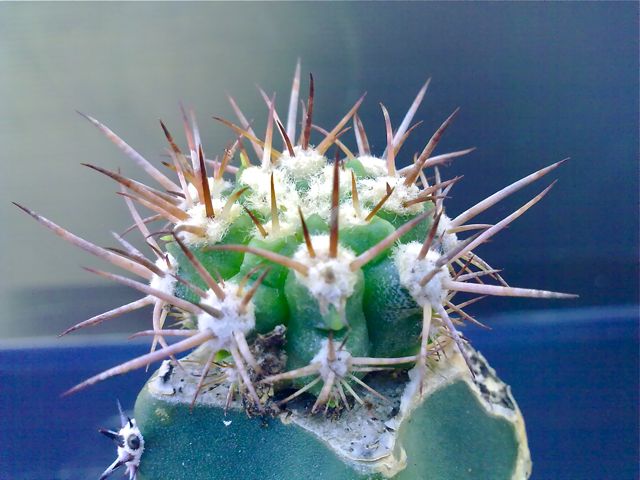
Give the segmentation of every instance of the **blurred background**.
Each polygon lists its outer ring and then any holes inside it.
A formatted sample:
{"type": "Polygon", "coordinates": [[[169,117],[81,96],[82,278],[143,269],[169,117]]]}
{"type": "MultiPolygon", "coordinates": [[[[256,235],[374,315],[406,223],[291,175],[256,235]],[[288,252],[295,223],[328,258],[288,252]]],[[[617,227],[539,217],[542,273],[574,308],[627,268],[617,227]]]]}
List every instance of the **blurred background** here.
{"type": "MultiPolygon", "coordinates": [[[[177,138],[182,138],[179,101],[196,109],[206,152],[219,154],[233,135],[210,116],[234,117],[225,94],[234,96],[259,133],[263,130],[267,112],[255,85],[277,94],[278,109],[285,113],[295,61],[302,59],[304,96],[310,71],[316,80],[315,122],[330,128],[365,90],[369,94],[360,111],[374,151],[381,155],[386,140],[379,102],[385,103],[396,126],[427,77],[433,80],[416,118],[424,121],[407,142],[400,161],[406,164],[456,106],[462,110],[438,147],[437,153],[475,146],[477,150],[443,170],[446,178],[464,174],[447,206],[452,216],[518,178],[568,156],[572,159],[550,176],[560,179],[552,193],[478,253],[499,269],[512,285],[572,292],[581,295],[576,301],[489,299],[474,306],[473,314],[495,328],[490,333],[471,329],[466,333],[513,387],[528,422],[535,478],[637,478],[638,426],[638,3],[99,3],[1,4],[0,9],[0,143],[3,147],[0,165],[0,307],[1,444],[14,446],[0,452],[0,478],[78,478],[106,467],[115,451],[106,440],[96,439],[94,423],[114,412],[116,395],[131,406],[145,373],[118,379],[71,399],[57,400],[57,394],[82,378],[145,349],[140,343],[110,348],[147,322],[148,312],[121,318],[69,338],[53,339],[65,327],[136,298],[135,293],[101,281],[78,266],[105,266],[52,235],[9,203],[16,200],[97,244],[114,246],[109,230],[122,231],[131,223],[113,182],[78,164],[87,162],[147,180],[122,153],[74,110],[85,112],[104,122],[147,158],[159,165],[166,144],[157,119],[163,119],[177,138]],[[19,463],[33,443],[47,440],[54,429],[63,438],[73,438],[86,449],[51,449],[39,463],[19,463]],[[31,420],[23,445],[14,443],[25,427],[20,417],[28,412],[31,420]]],[[[493,208],[482,218],[488,222],[501,219],[545,187],[551,177],[493,208]]]]}

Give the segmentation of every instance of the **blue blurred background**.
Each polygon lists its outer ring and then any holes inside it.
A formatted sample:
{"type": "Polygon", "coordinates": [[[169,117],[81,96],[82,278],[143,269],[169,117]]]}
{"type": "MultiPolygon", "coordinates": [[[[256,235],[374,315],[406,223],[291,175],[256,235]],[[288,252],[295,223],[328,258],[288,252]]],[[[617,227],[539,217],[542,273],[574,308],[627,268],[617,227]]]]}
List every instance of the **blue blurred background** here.
{"type": "MultiPolygon", "coordinates": [[[[157,121],[161,117],[177,135],[180,129],[179,100],[197,110],[206,151],[217,154],[232,137],[228,130],[211,120],[211,115],[233,116],[225,95],[232,94],[261,132],[267,113],[255,86],[278,92],[278,108],[284,112],[295,62],[301,57],[304,74],[312,72],[316,81],[316,122],[331,127],[364,91],[369,92],[360,112],[375,152],[381,153],[385,145],[384,126],[378,102],[384,102],[396,126],[427,76],[433,79],[417,118],[425,121],[403,148],[405,164],[454,108],[463,108],[438,148],[438,153],[474,146],[478,149],[444,170],[445,176],[466,175],[453,191],[448,210],[453,215],[514,180],[569,155],[572,159],[552,175],[560,180],[549,196],[478,253],[501,269],[512,285],[579,293],[579,300],[562,302],[492,299],[477,304],[471,312],[494,328],[490,333],[468,328],[467,334],[513,388],[527,421],[536,479],[636,479],[638,473],[638,3],[606,3],[120,3],[0,4],[0,97],[4,114],[0,116],[0,223],[0,258],[3,274],[0,278],[0,446],[0,479],[76,479],[98,474],[114,459],[111,444],[94,433],[98,426],[114,426],[115,397],[131,407],[145,373],[112,380],[69,399],[58,400],[58,394],[78,380],[145,350],[143,344],[124,345],[127,334],[146,324],[148,314],[132,315],[68,339],[53,339],[65,327],[134,298],[136,294],[91,277],[77,265],[104,266],[44,231],[9,203],[18,200],[97,244],[113,245],[109,230],[122,231],[129,223],[127,211],[114,194],[115,185],[78,165],[86,161],[145,179],[118,150],[73,111],[85,111],[106,123],[149,159],[158,162],[166,145],[157,121]]],[[[544,187],[540,183],[485,214],[487,223],[502,218],[544,187]]]]}

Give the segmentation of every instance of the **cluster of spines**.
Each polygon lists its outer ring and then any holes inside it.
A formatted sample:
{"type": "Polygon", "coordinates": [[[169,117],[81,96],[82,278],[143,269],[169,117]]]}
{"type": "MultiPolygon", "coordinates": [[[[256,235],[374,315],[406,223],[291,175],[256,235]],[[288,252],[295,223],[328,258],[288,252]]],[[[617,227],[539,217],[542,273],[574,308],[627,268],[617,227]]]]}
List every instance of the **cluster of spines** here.
{"type": "MultiPolygon", "coordinates": [[[[283,404],[309,390],[317,396],[313,411],[330,404],[349,406],[347,395],[362,403],[354,385],[379,395],[361,379],[367,372],[398,366],[415,365],[423,379],[429,356],[435,355],[451,340],[466,359],[464,340],[456,325],[465,321],[480,323],[462,309],[483,297],[456,304],[452,300],[456,292],[489,295],[563,298],[568,294],[509,287],[495,270],[471,251],[498,233],[546,195],[552,185],[496,225],[467,223],[494,204],[549,173],[563,162],[554,163],[504,188],[450,220],[444,213],[444,200],[459,178],[442,181],[437,166],[470,152],[472,148],[432,157],[436,145],[458,112],[457,108],[440,126],[410,166],[396,169],[396,155],[409,134],[420,124],[410,125],[430,82],[425,82],[397,130],[393,130],[387,109],[381,105],[386,128],[387,145],[381,160],[373,159],[363,123],[356,113],[365,96],[361,97],[330,132],[312,124],[314,88],[312,76],[306,105],[302,103],[301,133],[294,145],[301,70],[298,64],[293,82],[286,128],[275,110],[275,99],[261,92],[269,111],[264,141],[259,139],[234,100],[229,98],[241,126],[216,117],[238,135],[219,159],[206,159],[193,112],[182,112],[189,153],[183,153],[163,122],[162,128],[169,143],[170,162],[163,163],[178,176],[178,185],[100,122],[84,115],[165,190],[160,190],[99,167],[86,165],[116,180],[134,221],[132,228],[140,231],[157,260],[153,262],[120,235],[114,234],[121,248],[101,248],[71,233],[26,208],[21,208],[64,239],[144,280],[140,281],[98,270],[92,272],[141,291],[145,297],[70,327],[63,335],[153,304],[153,329],[133,334],[153,336],[151,352],[100,373],[67,391],[71,393],[102,380],[168,358],[202,345],[210,349],[193,402],[221,353],[228,354],[226,366],[234,375],[219,375],[221,381],[230,379],[260,411],[263,401],[257,394],[253,383],[297,382],[298,389],[278,402],[283,404]],[[305,360],[308,364],[265,376],[251,349],[250,339],[256,328],[254,298],[271,269],[286,269],[295,287],[309,290],[318,319],[309,319],[310,327],[323,332],[305,360]],[[419,332],[415,348],[409,354],[387,353],[372,357],[349,351],[349,339],[357,336],[347,305],[363,268],[378,261],[385,251],[396,272],[403,294],[423,313],[413,327],[419,332]],[[306,155],[323,157],[332,145],[337,146],[330,182],[330,198],[325,217],[327,235],[314,235],[300,205],[281,205],[273,176],[282,157],[294,162],[306,155]],[[340,174],[348,169],[352,209],[363,224],[386,217],[394,228],[356,252],[340,244],[340,174]],[[252,166],[244,142],[248,140],[260,162],[260,178],[268,182],[268,215],[252,211],[246,200],[252,190],[241,181],[243,172],[252,166]],[[282,208],[297,213],[299,244],[290,250],[256,246],[252,238],[277,239],[282,208]],[[370,180],[382,184],[382,194],[365,215],[355,172],[368,162],[383,172],[370,180]],[[217,252],[261,259],[244,272],[223,272],[223,263],[211,264],[209,256],[217,252]],[[396,188],[413,188],[399,204],[406,216],[394,211],[383,213],[396,188]],[[359,153],[355,156],[340,139],[352,121],[359,153]],[[274,123],[281,136],[287,153],[278,152],[273,146],[274,123]],[[171,309],[183,320],[173,328],[163,327],[171,309]],[[318,130],[325,136],[316,147],[310,145],[311,130],[318,130]],[[478,230],[477,234],[465,240],[457,240],[457,233],[478,230]],[[227,241],[242,217],[246,223],[234,233],[238,243],[227,241]],[[136,209],[136,203],[154,212],[145,219],[136,209]],[[161,232],[151,232],[148,225],[162,220],[161,232]],[[436,180],[430,183],[424,171],[434,167],[436,180]],[[164,337],[186,337],[170,345],[164,337]],[[240,167],[229,165],[237,153],[240,158],[240,167]],[[164,250],[157,241],[159,234],[168,243],[164,250]],[[500,285],[484,284],[486,277],[496,279],[500,285]],[[235,185],[224,174],[237,176],[235,185]],[[196,209],[201,223],[193,221],[196,209]],[[418,206],[419,214],[407,209],[418,206]]],[[[383,336],[392,332],[375,332],[383,336]]]]}
{"type": "Polygon", "coordinates": [[[119,412],[120,422],[121,428],[117,431],[100,428],[99,432],[115,442],[117,449],[117,458],[101,475],[99,480],[104,480],[107,478],[121,466],[125,467],[124,475],[128,474],[129,480],[136,480],[141,458],[144,451],[144,439],[135,421],[126,415],[118,400],[117,404],[119,412]]]}

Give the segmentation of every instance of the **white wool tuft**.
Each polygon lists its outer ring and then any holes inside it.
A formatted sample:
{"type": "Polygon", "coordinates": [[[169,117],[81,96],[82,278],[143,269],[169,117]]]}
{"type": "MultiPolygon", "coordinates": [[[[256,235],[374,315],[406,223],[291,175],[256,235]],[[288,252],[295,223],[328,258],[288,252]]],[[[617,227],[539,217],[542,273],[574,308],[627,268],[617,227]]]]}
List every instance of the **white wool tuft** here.
{"type": "MultiPolygon", "coordinates": [[[[150,287],[170,295],[173,295],[177,279],[170,274],[175,273],[175,268],[169,268],[166,261],[163,259],[157,259],[155,265],[162,271],[168,273],[161,277],[155,274],[154,273],[149,283],[150,287]]],[[[167,253],[169,265],[178,265],[174,257],[167,253]]]]}
{"type": "Polygon", "coordinates": [[[458,246],[459,241],[455,233],[447,233],[447,231],[451,226],[451,219],[443,213],[442,215],[437,228],[436,237],[441,239],[442,249],[444,253],[448,253],[458,246]]]}
{"type": "Polygon", "coordinates": [[[293,258],[309,267],[308,275],[303,275],[295,270],[296,279],[304,285],[317,300],[322,314],[327,313],[330,304],[338,311],[343,310],[347,299],[353,294],[358,275],[350,269],[350,263],[355,259],[355,255],[350,249],[338,246],[338,254],[336,258],[329,258],[329,235],[317,235],[310,238],[316,254],[316,258],[311,258],[305,245],[300,245],[293,258]]]}
{"type": "Polygon", "coordinates": [[[214,317],[205,312],[198,315],[198,328],[201,332],[209,328],[217,338],[213,340],[218,346],[218,348],[226,348],[230,343],[233,337],[233,332],[239,332],[246,335],[254,329],[255,325],[255,310],[252,300],[247,304],[243,312],[241,312],[241,303],[243,296],[238,295],[238,288],[237,284],[227,281],[223,288],[225,295],[224,300],[220,301],[213,291],[209,289],[207,298],[202,300],[203,304],[214,308],[222,312],[221,318],[214,317]]]}
{"type": "MultiPolygon", "coordinates": [[[[333,165],[326,165],[317,175],[310,179],[309,184],[309,188],[305,195],[308,209],[328,220],[331,209],[331,199],[333,188],[333,165]]],[[[340,197],[350,196],[351,188],[351,180],[350,169],[346,172],[340,171],[339,186],[340,197]]]]}
{"type": "Polygon", "coordinates": [[[293,158],[287,150],[279,157],[276,163],[290,174],[294,179],[306,179],[319,172],[327,163],[327,159],[313,148],[303,149],[300,145],[293,146],[294,154],[293,158]]]}
{"type": "Polygon", "coordinates": [[[367,216],[370,210],[361,206],[361,214],[359,217],[354,207],[351,198],[340,205],[339,210],[339,222],[340,228],[345,227],[364,225],[370,223],[364,220],[367,216]]]}
{"type": "Polygon", "coordinates": [[[383,159],[368,155],[366,155],[357,157],[357,160],[359,160],[367,174],[377,177],[384,176],[388,176],[387,162],[383,159]]]}
{"type": "Polygon", "coordinates": [[[207,218],[205,204],[199,203],[187,210],[189,218],[176,224],[176,228],[183,226],[192,226],[204,229],[206,233],[204,237],[185,231],[180,232],[180,239],[188,245],[209,244],[214,244],[220,242],[224,237],[229,227],[242,212],[242,208],[236,201],[231,207],[227,213],[223,215],[223,210],[228,198],[222,197],[212,198],[212,204],[215,214],[214,218],[207,218]]]}
{"type": "Polygon", "coordinates": [[[332,343],[334,354],[334,360],[329,360],[329,340],[325,340],[322,347],[314,357],[311,362],[313,364],[320,364],[319,373],[323,380],[327,380],[327,379],[332,371],[338,378],[344,378],[351,370],[351,362],[352,356],[344,347],[339,350],[340,344],[341,343],[333,341],[332,343]]]}
{"type": "Polygon", "coordinates": [[[410,242],[410,243],[399,245],[394,252],[394,259],[399,275],[400,282],[409,292],[413,298],[420,306],[424,306],[428,304],[443,304],[447,294],[447,290],[443,287],[443,282],[451,277],[450,276],[446,266],[439,267],[438,271],[433,277],[425,286],[421,286],[420,282],[424,277],[432,272],[436,267],[436,262],[440,259],[440,254],[433,250],[429,250],[425,258],[419,260],[418,255],[423,245],[418,242],[410,242]]]}
{"type": "Polygon", "coordinates": [[[402,203],[413,200],[420,196],[421,190],[414,184],[408,186],[404,185],[404,177],[388,176],[380,176],[376,178],[365,178],[358,180],[357,186],[361,201],[365,205],[372,206],[376,205],[387,193],[387,184],[392,188],[394,188],[393,192],[383,205],[382,209],[388,211],[401,215],[411,215],[421,213],[424,209],[424,203],[419,203],[411,205],[407,207],[402,203]]]}
{"type": "Polygon", "coordinates": [[[243,170],[240,179],[240,183],[249,186],[251,190],[247,197],[247,202],[263,213],[270,213],[271,191],[271,175],[273,175],[277,204],[291,205],[295,206],[298,201],[298,193],[296,189],[295,184],[289,172],[282,168],[273,168],[271,165],[264,167],[253,166],[243,170]]]}

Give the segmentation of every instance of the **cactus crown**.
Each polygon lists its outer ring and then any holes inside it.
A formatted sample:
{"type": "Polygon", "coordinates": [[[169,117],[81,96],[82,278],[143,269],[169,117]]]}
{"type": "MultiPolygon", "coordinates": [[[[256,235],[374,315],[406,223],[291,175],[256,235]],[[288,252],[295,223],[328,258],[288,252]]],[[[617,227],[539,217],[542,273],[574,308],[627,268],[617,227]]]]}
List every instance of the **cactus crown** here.
{"type": "Polygon", "coordinates": [[[160,186],[154,188],[100,167],[87,165],[117,181],[135,224],[149,246],[152,261],[118,234],[119,248],[104,249],[72,234],[30,210],[20,207],[61,237],[142,279],[136,279],[96,270],[92,272],[142,291],[143,298],[70,327],[64,334],[146,306],[153,306],[152,329],[135,334],[153,338],[151,352],[90,378],[66,392],[71,393],[102,380],[198,348],[202,353],[202,374],[193,402],[215,368],[215,382],[229,384],[230,395],[239,390],[251,412],[273,411],[304,392],[316,396],[312,410],[349,407],[350,402],[362,402],[357,389],[373,390],[365,383],[368,372],[389,368],[415,368],[420,376],[446,343],[454,342],[464,357],[464,339],[457,328],[464,322],[480,323],[462,309],[482,297],[461,302],[454,298],[458,293],[559,298],[567,294],[508,287],[497,271],[473,252],[543,197],[551,186],[495,225],[469,223],[476,216],[499,201],[550,172],[563,162],[555,163],[513,183],[452,219],[445,214],[444,201],[458,179],[442,180],[437,166],[468,153],[471,149],[433,156],[434,148],[458,111],[446,119],[409,166],[398,168],[395,161],[406,138],[418,124],[409,126],[430,82],[422,87],[399,127],[393,130],[387,110],[382,106],[388,143],[381,157],[373,157],[358,110],[363,95],[330,132],[312,124],[314,85],[311,76],[308,99],[301,115],[301,131],[296,140],[299,64],[293,82],[286,128],[279,117],[273,100],[263,94],[268,110],[265,138],[260,140],[232,98],[240,126],[220,118],[238,137],[214,160],[206,158],[194,114],[182,111],[188,150],[183,152],[161,121],[170,149],[171,180],[99,121],[86,116],[160,186]],[[268,365],[256,345],[274,331],[286,337],[283,346],[286,360],[268,365]],[[343,135],[352,123],[358,153],[351,152],[343,135]],[[323,137],[317,145],[311,145],[311,130],[318,130],[323,137]],[[151,210],[152,214],[144,219],[135,205],[151,210]],[[280,136],[283,152],[276,150],[274,136],[280,136]],[[427,176],[426,169],[434,169],[434,181],[427,176]],[[169,345],[166,338],[176,336],[180,340],[169,345]]]}

